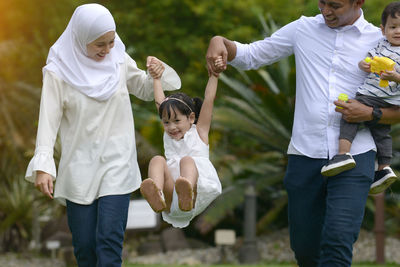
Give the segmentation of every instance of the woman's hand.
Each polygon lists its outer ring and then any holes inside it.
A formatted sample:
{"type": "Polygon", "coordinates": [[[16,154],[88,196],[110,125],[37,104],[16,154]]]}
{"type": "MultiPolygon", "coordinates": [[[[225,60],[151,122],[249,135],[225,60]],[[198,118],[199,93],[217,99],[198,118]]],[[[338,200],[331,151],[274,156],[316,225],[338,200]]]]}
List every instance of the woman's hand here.
{"type": "Polygon", "coordinates": [[[152,77],[154,79],[160,79],[163,73],[165,68],[161,61],[155,57],[151,56],[147,57],[147,63],[146,65],[148,69],[149,73],[152,77]]]}
{"type": "Polygon", "coordinates": [[[361,103],[354,99],[350,99],[346,102],[340,100],[334,101],[335,106],[341,107],[343,108],[337,108],[334,110],[342,114],[342,118],[348,122],[352,123],[356,123],[365,121],[369,121],[373,119],[372,114],[372,109],[374,108],[365,105],[361,103]]]}
{"type": "Polygon", "coordinates": [[[51,175],[42,171],[37,171],[37,174],[35,182],[35,187],[45,195],[49,197],[51,199],[53,199],[53,180],[51,175]]]}

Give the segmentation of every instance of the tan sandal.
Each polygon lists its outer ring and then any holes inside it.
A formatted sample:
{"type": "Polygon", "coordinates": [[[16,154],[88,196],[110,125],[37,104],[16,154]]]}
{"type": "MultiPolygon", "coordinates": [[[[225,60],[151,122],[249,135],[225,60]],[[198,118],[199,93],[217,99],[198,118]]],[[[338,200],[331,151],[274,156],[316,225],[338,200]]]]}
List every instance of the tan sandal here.
{"type": "Polygon", "coordinates": [[[143,197],[146,199],[153,210],[158,213],[164,211],[166,208],[166,204],[164,196],[162,190],[159,189],[152,178],[147,178],[142,182],[140,187],[140,191],[143,197]]]}
{"type": "Polygon", "coordinates": [[[175,189],[178,196],[178,202],[179,208],[183,211],[189,211],[193,209],[193,191],[192,184],[187,179],[183,177],[180,177],[176,180],[175,185],[175,189]]]}

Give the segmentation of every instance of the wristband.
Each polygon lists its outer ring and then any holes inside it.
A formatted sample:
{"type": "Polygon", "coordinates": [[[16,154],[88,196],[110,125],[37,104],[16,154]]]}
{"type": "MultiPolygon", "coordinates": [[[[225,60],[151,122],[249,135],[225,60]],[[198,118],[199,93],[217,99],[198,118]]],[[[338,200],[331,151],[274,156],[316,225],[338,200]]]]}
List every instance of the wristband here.
{"type": "Polygon", "coordinates": [[[373,119],[372,118],[371,123],[375,124],[378,123],[382,116],[382,110],[378,107],[373,107],[373,109],[372,113],[373,119]]]}

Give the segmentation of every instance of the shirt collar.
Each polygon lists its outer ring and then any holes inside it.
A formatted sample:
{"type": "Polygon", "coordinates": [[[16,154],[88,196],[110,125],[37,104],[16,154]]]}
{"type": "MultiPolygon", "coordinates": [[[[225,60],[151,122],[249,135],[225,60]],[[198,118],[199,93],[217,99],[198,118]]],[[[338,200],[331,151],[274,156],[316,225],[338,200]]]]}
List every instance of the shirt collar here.
{"type": "MultiPolygon", "coordinates": [[[[333,29],[339,31],[346,30],[353,28],[357,29],[360,33],[363,32],[364,28],[369,24],[364,18],[363,11],[364,10],[360,9],[361,13],[358,19],[351,25],[347,25],[343,27],[333,29]]],[[[322,15],[323,14],[319,14],[315,17],[316,19],[318,24],[325,24],[325,21],[322,15]]]]}
{"type": "Polygon", "coordinates": [[[369,24],[364,18],[363,11],[364,10],[360,9],[361,13],[359,18],[354,22],[352,26],[356,27],[360,33],[363,32],[364,28],[369,24]]]}

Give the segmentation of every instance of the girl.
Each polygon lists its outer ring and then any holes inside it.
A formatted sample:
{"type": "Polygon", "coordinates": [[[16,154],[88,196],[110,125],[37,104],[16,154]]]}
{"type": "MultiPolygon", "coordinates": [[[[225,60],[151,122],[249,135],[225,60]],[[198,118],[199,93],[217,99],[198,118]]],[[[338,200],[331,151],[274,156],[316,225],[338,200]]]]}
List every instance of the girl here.
{"type": "MultiPolygon", "coordinates": [[[[221,192],[221,185],[216,171],[209,159],[208,135],[210,127],[214,100],[216,93],[218,78],[214,76],[210,77],[205,90],[205,96],[203,104],[200,98],[193,99],[182,93],[173,94],[166,98],[162,89],[160,78],[163,72],[163,65],[154,57],[148,60],[149,64],[148,69],[154,80],[154,93],[156,106],[164,127],[164,147],[166,160],[163,156],[156,156],[150,161],[148,174],[150,178],[143,181],[140,188],[142,194],[155,212],[162,212],[163,219],[175,227],[185,228],[193,218],[204,210],[221,192]]],[[[215,64],[220,67],[224,66],[220,57],[215,64]]]]}
{"type": "MultiPolygon", "coordinates": [[[[125,47],[115,31],[116,27],[111,13],[103,6],[96,4],[88,4],[77,7],[66,29],[50,50],[43,72],[43,84],[35,154],[28,167],[25,178],[34,183],[39,190],[51,199],[56,198],[67,206],[68,223],[71,231],[75,255],[79,266],[121,266],[121,255],[130,197],[130,193],[137,189],[141,181],[135,146],[134,124],[129,96],[129,92],[144,100],[151,100],[153,96],[152,84],[150,79],[143,70],[138,69],[134,60],[125,53],[125,47]],[[60,137],[62,151],[57,176],[53,153],[53,148],[58,133],[60,137]],[[56,181],[53,195],[53,180],[56,181]]],[[[163,87],[167,89],[178,89],[180,85],[179,77],[168,67],[169,74],[164,77],[163,87]],[[175,81],[171,85],[168,81],[175,81]]]]}

